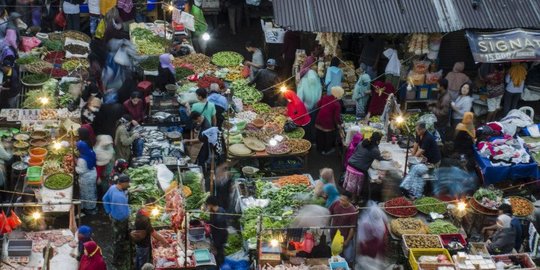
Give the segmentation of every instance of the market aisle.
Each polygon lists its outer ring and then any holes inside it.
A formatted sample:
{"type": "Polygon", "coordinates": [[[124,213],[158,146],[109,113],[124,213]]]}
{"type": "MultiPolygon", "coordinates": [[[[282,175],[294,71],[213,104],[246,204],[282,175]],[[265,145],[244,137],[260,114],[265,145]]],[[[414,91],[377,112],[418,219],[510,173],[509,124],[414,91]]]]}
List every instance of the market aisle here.
{"type": "Polygon", "coordinates": [[[95,242],[101,247],[103,256],[107,264],[107,269],[114,269],[111,263],[112,261],[112,231],[108,216],[104,214],[101,206],[98,215],[89,216],[85,216],[81,219],[83,225],[90,226],[93,230],[93,237],[95,242]]]}

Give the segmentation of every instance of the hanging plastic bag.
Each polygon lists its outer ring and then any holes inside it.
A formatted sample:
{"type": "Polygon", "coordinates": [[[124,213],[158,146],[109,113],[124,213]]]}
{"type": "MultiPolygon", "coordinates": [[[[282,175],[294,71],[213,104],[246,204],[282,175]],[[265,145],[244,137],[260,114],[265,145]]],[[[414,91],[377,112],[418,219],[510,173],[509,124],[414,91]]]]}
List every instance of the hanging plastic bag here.
{"type": "Polygon", "coordinates": [[[61,28],[65,28],[66,26],[66,21],[65,14],[63,12],[59,12],[55,17],[54,22],[61,28]]]}
{"type": "Polygon", "coordinates": [[[118,64],[124,66],[129,66],[130,64],[129,57],[124,46],[122,46],[116,53],[114,57],[114,61],[118,64]]]}
{"type": "Polygon", "coordinates": [[[0,230],[0,233],[3,234],[10,233],[12,230],[11,225],[10,227],[8,219],[6,216],[3,210],[2,210],[0,214],[0,226],[2,226],[0,230]]]}
{"type": "Polygon", "coordinates": [[[22,37],[21,47],[22,51],[26,52],[30,51],[34,48],[38,46],[41,42],[42,41],[35,37],[22,37]]]}
{"type": "Polygon", "coordinates": [[[344,237],[342,235],[339,229],[337,231],[332,241],[331,248],[332,255],[335,256],[339,255],[343,250],[344,237]]]}
{"type": "Polygon", "coordinates": [[[246,66],[243,67],[241,74],[242,77],[245,78],[249,77],[250,73],[250,67],[246,65],[246,66]]]}
{"type": "Polygon", "coordinates": [[[103,19],[102,18],[98,24],[97,29],[96,27],[95,37],[100,39],[104,37],[105,29],[105,20],[103,19]]]}
{"type": "Polygon", "coordinates": [[[11,210],[11,214],[9,218],[8,219],[8,223],[12,229],[15,229],[22,224],[22,221],[20,219],[13,210],[11,210]]]}

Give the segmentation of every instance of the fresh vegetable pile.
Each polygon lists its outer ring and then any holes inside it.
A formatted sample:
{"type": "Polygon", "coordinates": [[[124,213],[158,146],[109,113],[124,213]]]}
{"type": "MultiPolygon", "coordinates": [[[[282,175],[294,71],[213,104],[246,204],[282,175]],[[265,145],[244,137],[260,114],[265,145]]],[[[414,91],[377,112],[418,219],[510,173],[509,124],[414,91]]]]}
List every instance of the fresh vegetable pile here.
{"type": "Polygon", "coordinates": [[[304,175],[292,175],[288,176],[284,176],[278,179],[275,183],[278,186],[282,187],[288,185],[302,185],[309,186],[310,182],[308,177],[304,175]]]}
{"type": "Polygon", "coordinates": [[[81,68],[89,68],[89,64],[88,60],[84,59],[69,59],[62,64],[62,68],[68,71],[72,71],[81,68]]]}
{"type": "Polygon", "coordinates": [[[68,75],[68,71],[64,70],[66,69],[56,68],[45,68],[43,71],[43,73],[48,74],[50,74],[51,77],[56,78],[60,78],[64,77],[68,75]]]}
{"type": "Polygon", "coordinates": [[[399,237],[400,237],[405,234],[420,234],[427,233],[425,223],[424,225],[423,221],[417,218],[399,218],[392,220],[390,223],[390,227],[393,233],[399,237]]]}
{"type": "Polygon", "coordinates": [[[280,143],[276,143],[278,144],[274,146],[268,145],[266,148],[266,150],[267,154],[272,155],[281,155],[289,153],[291,150],[288,145],[284,142],[280,143]]]}
{"type": "Polygon", "coordinates": [[[21,57],[14,61],[19,65],[25,65],[30,64],[39,60],[41,60],[36,56],[32,55],[29,55],[21,57]]]}
{"type": "Polygon", "coordinates": [[[193,70],[189,69],[185,67],[178,67],[176,68],[175,69],[175,76],[176,80],[180,80],[184,79],[189,76],[194,74],[193,70]]]}
{"type": "Polygon", "coordinates": [[[197,73],[201,73],[212,72],[217,70],[216,66],[210,63],[210,58],[203,54],[198,53],[194,54],[190,54],[182,57],[178,57],[174,59],[172,63],[175,67],[179,67],[184,66],[192,69],[197,73]]]}
{"type": "Polygon", "coordinates": [[[42,42],[42,45],[50,51],[60,51],[64,49],[63,43],[59,40],[55,40],[47,39],[42,42]]]}
{"type": "Polygon", "coordinates": [[[193,83],[189,82],[191,83],[186,83],[181,86],[177,89],[177,93],[181,93],[188,92],[193,89],[197,89],[197,84],[195,83],[193,83]]]}
{"type": "Polygon", "coordinates": [[[251,106],[254,112],[256,112],[258,114],[268,113],[271,112],[271,108],[268,104],[264,103],[256,103],[251,106]]]}
{"type": "Polygon", "coordinates": [[[87,47],[75,44],[70,44],[65,46],[64,45],[64,49],[69,52],[73,54],[82,55],[88,54],[89,53],[89,49],[87,47]]]}
{"type": "Polygon", "coordinates": [[[417,214],[417,210],[413,203],[405,198],[403,197],[399,197],[390,200],[384,203],[384,210],[389,214],[393,216],[400,217],[409,217],[413,216],[417,214]]]}
{"type": "Polygon", "coordinates": [[[160,65],[159,57],[157,56],[150,56],[140,62],[139,65],[143,70],[152,71],[157,71],[160,65]]]}
{"type": "Polygon", "coordinates": [[[198,80],[198,82],[197,86],[200,88],[204,88],[209,89],[211,84],[214,83],[218,84],[220,89],[223,89],[224,87],[224,82],[220,79],[216,77],[208,75],[206,75],[204,76],[198,80]]]}
{"type": "Polygon", "coordinates": [[[356,116],[357,115],[347,114],[342,114],[342,118],[343,122],[348,123],[355,123],[357,121],[356,116]]]}
{"type": "Polygon", "coordinates": [[[200,173],[189,171],[184,174],[183,179],[184,185],[191,189],[192,194],[185,199],[186,203],[186,210],[196,210],[200,209],[205,202],[209,195],[209,193],[205,193],[202,186],[201,182],[203,177],[200,173]]]}
{"type": "Polygon", "coordinates": [[[157,199],[163,195],[156,185],[157,176],[157,172],[155,168],[151,166],[143,166],[141,167],[128,169],[127,174],[130,178],[130,191],[139,190],[141,191],[137,192],[130,192],[129,202],[130,204],[143,205],[148,198],[153,198],[157,199]]]}
{"type": "Polygon", "coordinates": [[[403,235],[403,239],[406,245],[409,249],[414,248],[443,248],[443,246],[440,239],[438,235],[414,234],[416,235],[403,235]]]}
{"type": "Polygon", "coordinates": [[[445,234],[458,233],[459,231],[457,227],[451,223],[441,220],[436,220],[428,225],[428,229],[430,234],[445,234]]]}
{"type": "Polygon", "coordinates": [[[40,59],[36,61],[29,64],[24,65],[24,69],[30,73],[42,73],[44,68],[53,68],[53,65],[50,63],[46,61],[40,59]]]}
{"type": "Polygon", "coordinates": [[[493,210],[497,210],[498,208],[502,203],[503,197],[503,193],[502,191],[490,188],[479,188],[473,195],[474,199],[485,207],[493,210]]]}
{"type": "Polygon", "coordinates": [[[63,51],[55,51],[47,54],[43,59],[44,60],[51,63],[56,64],[61,64],[63,60],[62,60],[65,56],[65,52],[63,51]]]}
{"type": "Polygon", "coordinates": [[[225,52],[221,52],[215,53],[212,57],[212,63],[218,66],[225,67],[231,67],[240,65],[243,61],[244,57],[238,53],[229,51],[223,51],[225,52]]]}
{"type": "Polygon", "coordinates": [[[308,140],[300,139],[290,139],[285,142],[291,150],[291,151],[293,154],[298,153],[304,153],[310,150],[311,146],[311,144],[308,140]]]}
{"type": "Polygon", "coordinates": [[[227,242],[225,248],[225,255],[227,256],[235,253],[242,249],[243,245],[242,238],[240,234],[236,233],[234,234],[229,234],[227,240],[227,242]]]}
{"type": "Polygon", "coordinates": [[[130,34],[131,39],[137,48],[137,52],[142,55],[155,55],[164,53],[165,49],[164,45],[165,41],[163,38],[157,36],[150,30],[143,28],[138,27],[132,30],[130,34]]]}
{"type": "Polygon", "coordinates": [[[417,199],[414,203],[417,209],[421,212],[425,214],[434,213],[442,214],[446,212],[447,204],[435,198],[431,197],[424,197],[417,199]]]}
{"type": "Polygon", "coordinates": [[[44,186],[48,188],[48,189],[57,190],[61,190],[67,188],[71,186],[73,182],[72,180],[72,176],[69,175],[64,173],[55,173],[57,174],[50,175],[46,180],[44,184],[44,186]]]}
{"type": "Polygon", "coordinates": [[[244,104],[253,104],[260,101],[262,99],[263,95],[262,93],[258,91],[255,87],[251,86],[248,85],[248,81],[246,80],[237,80],[232,83],[231,87],[233,91],[233,95],[238,98],[241,99],[244,104]]]}
{"type": "Polygon", "coordinates": [[[21,81],[26,84],[40,84],[46,82],[49,78],[48,74],[28,74],[21,78],[21,81]]]}
{"type": "Polygon", "coordinates": [[[301,139],[303,138],[305,134],[305,130],[304,129],[299,127],[290,132],[285,132],[285,135],[291,139],[301,139]]]}

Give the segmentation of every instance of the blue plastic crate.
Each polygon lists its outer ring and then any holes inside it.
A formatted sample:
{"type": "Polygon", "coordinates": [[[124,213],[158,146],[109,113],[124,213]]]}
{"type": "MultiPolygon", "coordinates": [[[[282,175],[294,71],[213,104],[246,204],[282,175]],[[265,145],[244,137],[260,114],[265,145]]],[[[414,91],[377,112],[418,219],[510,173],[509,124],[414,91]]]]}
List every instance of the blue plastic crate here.
{"type": "Polygon", "coordinates": [[[346,270],[350,270],[349,266],[348,266],[347,262],[330,262],[330,269],[332,270],[342,268],[346,270]]]}
{"type": "Polygon", "coordinates": [[[425,84],[423,85],[416,86],[416,99],[419,100],[424,100],[431,99],[432,94],[432,90],[438,86],[436,85],[425,84]]]}

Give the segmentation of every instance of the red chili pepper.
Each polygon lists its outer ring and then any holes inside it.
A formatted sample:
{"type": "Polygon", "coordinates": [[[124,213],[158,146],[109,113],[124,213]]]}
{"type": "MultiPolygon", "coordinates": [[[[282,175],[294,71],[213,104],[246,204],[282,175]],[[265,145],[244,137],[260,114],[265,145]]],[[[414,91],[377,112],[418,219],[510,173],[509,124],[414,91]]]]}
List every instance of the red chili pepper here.
{"type": "Polygon", "coordinates": [[[416,208],[412,202],[403,197],[397,197],[399,198],[395,198],[388,201],[384,204],[385,210],[390,214],[397,216],[411,216],[417,213],[417,209],[416,208]],[[411,206],[409,207],[402,207],[404,206],[411,206]]]}
{"type": "Polygon", "coordinates": [[[201,88],[210,88],[210,86],[212,83],[216,83],[219,85],[220,89],[223,89],[224,87],[224,82],[218,78],[213,76],[205,76],[201,78],[200,78],[198,82],[198,87],[201,88]]]}

